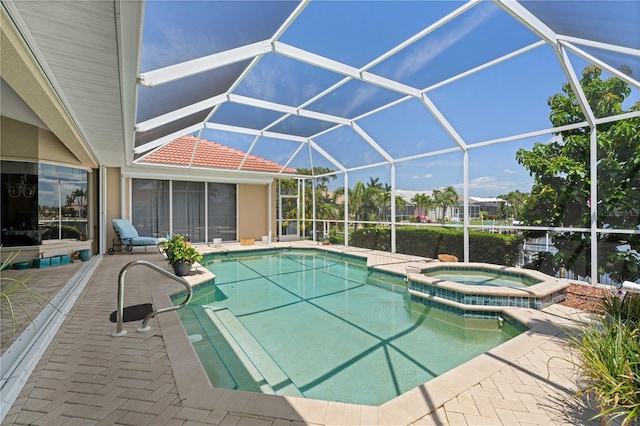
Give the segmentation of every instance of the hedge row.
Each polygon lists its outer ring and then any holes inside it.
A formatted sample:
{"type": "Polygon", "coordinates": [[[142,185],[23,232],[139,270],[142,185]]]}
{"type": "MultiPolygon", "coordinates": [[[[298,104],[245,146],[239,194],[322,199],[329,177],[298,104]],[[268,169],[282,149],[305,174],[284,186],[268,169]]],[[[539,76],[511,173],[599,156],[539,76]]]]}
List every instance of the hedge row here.
{"type": "MultiPolygon", "coordinates": [[[[396,252],[430,258],[437,258],[438,254],[452,254],[463,260],[464,254],[463,231],[447,228],[417,227],[397,227],[396,232],[396,252]]],[[[477,262],[497,264],[509,266],[516,266],[524,241],[522,236],[497,234],[469,231],[469,256],[471,262],[477,262]]],[[[375,227],[355,230],[349,234],[349,245],[389,252],[391,248],[391,237],[389,228],[375,227]]]]}

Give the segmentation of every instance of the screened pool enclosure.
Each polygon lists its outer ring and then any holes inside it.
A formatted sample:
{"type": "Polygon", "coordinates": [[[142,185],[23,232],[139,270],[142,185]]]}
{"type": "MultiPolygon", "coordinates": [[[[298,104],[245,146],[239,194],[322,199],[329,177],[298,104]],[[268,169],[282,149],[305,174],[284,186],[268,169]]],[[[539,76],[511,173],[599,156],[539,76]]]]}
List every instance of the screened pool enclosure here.
{"type": "MultiPolygon", "coordinates": [[[[178,1],[114,2],[120,26],[118,42],[123,85],[124,159],[120,166],[157,179],[157,165],[148,162],[148,156],[176,138],[188,135],[222,144],[283,165],[279,173],[257,173],[244,163],[233,169],[173,164],[165,167],[218,176],[227,184],[235,178],[276,179],[273,236],[321,240],[326,234],[336,243],[352,244],[354,233],[380,226],[389,232],[388,250],[396,252],[399,229],[444,229],[461,233],[461,260],[472,261],[474,232],[521,235],[524,250],[535,244],[535,254],[550,253],[559,268],[572,269],[584,278],[621,273],[627,279],[637,279],[640,237],[640,3],[628,1],[493,1],[178,1]],[[126,60],[138,57],[135,68],[126,60]]],[[[26,2],[7,2],[27,21],[37,19],[37,6],[26,2]]],[[[71,19],[115,10],[90,11],[82,5],[71,19]]],[[[98,154],[114,148],[94,137],[98,154]]]]}

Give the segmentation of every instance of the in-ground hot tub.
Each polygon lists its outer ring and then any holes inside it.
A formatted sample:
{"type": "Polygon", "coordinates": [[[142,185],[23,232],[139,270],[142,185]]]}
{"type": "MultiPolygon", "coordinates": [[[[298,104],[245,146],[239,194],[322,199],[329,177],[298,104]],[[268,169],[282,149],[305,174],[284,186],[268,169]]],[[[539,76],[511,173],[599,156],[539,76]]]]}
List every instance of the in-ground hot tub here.
{"type": "Polygon", "coordinates": [[[427,305],[432,301],[447,306],[462,313],[465,317],[478,317],[495,316],[496,308],[515,307],[542,309],[565,299],[567,283],[537,271],[482,263],[449,263],[433,262],[420,269],[407,274],[409,292],[413,300],[427,305]]]}
{"type": "Polygon", "coordinates": [[[544,282],[546,278],[533,276],[523,272],[510,272],[499,270],[492,270],[485,267],[476,267],[472,268],[452,266],[438,266],[423,272],[428,276],[443,281],[450,281],[461,284],[467,285],[497,287],[524,288],[544,282]]]}

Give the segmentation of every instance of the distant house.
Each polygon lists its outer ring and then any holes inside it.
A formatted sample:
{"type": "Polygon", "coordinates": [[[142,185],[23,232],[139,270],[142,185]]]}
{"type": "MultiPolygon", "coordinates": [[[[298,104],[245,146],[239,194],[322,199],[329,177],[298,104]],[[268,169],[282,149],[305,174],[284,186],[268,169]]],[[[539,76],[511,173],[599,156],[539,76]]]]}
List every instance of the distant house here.
{"type": "Polygon", "coordinates": [[[469,204],[470,208],[469,214],[470,218],[480,218],[480,212],[487,212],[490,216],[494,216],[497,214],[498,206],[502,203],[506,203],[506,201],[502,199],[498,198],[493,198],[473,197],[469,196],[469,204]]]}
{"type": "MultiPolygon", "coordinates": [[[[412,200],[417,194],[424,194],[428,196],[432,196],[433,190],[414,191],[416,190],[396,190],[396,194],[401,197],[407,202],[406,207],[401,211],[397,211],[397,220],[407,220],[412,217],[419,218],[421,222],[438,222],[443,216],[441,207],[432,207],[426,212],[424,208],[415,206],[412,200]]],[[[499,204],[506,201],[499,198],[473,197],[469,196],[469,215],[470,219],[476,219],[480,217],[480,212],[488,212],[489,215],[496,215],[499,204]]],[[[444,217],[454,220],[461,220],[464,213],[464,198],[460,195],[458,205],[447,208],[445,212],[444,217]]]]}

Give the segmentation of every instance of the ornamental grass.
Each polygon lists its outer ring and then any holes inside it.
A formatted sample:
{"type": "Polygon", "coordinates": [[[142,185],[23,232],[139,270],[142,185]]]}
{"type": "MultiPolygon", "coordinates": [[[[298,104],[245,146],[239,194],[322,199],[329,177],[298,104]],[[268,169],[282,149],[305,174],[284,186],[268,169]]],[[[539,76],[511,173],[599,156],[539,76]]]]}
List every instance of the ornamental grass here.
{"type": "Polygon", "coordinates": [[[575,363],[587,386],[575,396],[593,396],[600,410],[597,416],[606,423],[614,421],[627,425],[637,425],[640,419],[640,331],[638,327],[640,323],[640,294],[628,294],[624,297],[617,294],[611,294],[602,299],[601,306],[605,314],[593,317],[591,321],[584,324],[579,333],[572,335],[569,339],[569,344],[579,358],[575,363]]]}

